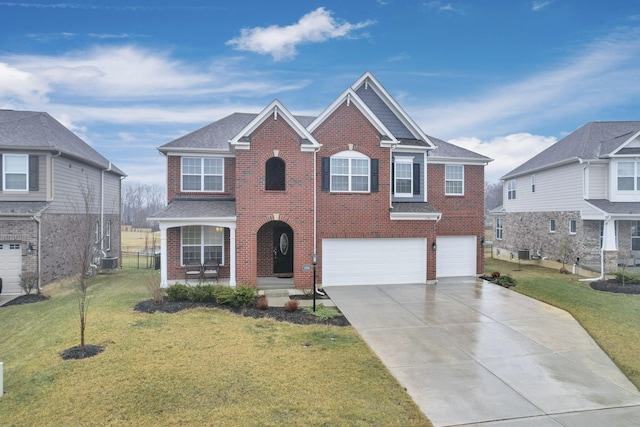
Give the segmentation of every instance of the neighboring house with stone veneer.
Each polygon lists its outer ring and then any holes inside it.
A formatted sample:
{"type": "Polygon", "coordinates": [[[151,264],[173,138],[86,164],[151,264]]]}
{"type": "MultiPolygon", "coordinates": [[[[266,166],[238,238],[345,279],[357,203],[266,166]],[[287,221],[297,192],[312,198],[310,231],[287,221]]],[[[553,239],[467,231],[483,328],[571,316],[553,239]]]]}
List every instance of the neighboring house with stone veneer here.
{"type": "Polygon", "coordinates": [[[125,174],[87,144],[48,114],[43,112],[0,110],[0,277],[3,283],[2,293],[21,293],[20,276],[24,273],[35,273],[39,279],[40,286],[73,273],[70,268],[71,262],[76,255],[63,242],[77,235],[77,218],[87,219],[95,224],[95,245],[109,256],[119,257],[120,239],[120,200],[121,180],[125,174]],[[85,194],[92,197],[90,213],[84,207],[85,194]]]}
{"type": "Polygon", "coordinates": [[[570,253],[569,265],[577,262],[584,267],[608,273],[616,269],[619,264],[633,265],[640,264],[640,121],[625,122],[596,122],[588,123],[502,177],[504,188],[503,206],[493,211],[495,222],[494,255],[517,258],[518,251],[529,251],[530,256],[555,260],[562,259],[563,252],[570,253]]]}
{"type": "Polygon", "coordinates": [[[200,263],[213,259],[220,263],[220,277],[230,284],[259,285],[263,277],[308,288],[314,281],[313,259],[317,259],[317,282],[326,285],[339,284],[425,283],[441,276],[474,275],[482,272],[484,167],[491,159],[426,135],[369,72],[365,73],[317,117],[293,116],[278,100],[274,101],[258,114],[235,113],[158,148],[167,160],[168,206],[151,218],[160,224],[162,252],[161,271],[163,286],[185,280],[185,265],[193,261],[200,263]]]}

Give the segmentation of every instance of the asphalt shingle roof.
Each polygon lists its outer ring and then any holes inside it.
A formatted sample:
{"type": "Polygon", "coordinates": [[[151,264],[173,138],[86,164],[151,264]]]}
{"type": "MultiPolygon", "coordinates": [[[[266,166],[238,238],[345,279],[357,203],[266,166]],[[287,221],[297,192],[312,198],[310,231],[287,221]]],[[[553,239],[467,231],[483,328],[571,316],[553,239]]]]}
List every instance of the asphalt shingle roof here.
{"type": "Polygon", "coordinates": [[[586,160],[605,158],[637,132],[640,131],[640,121],[620,121],[616,122],[591,122],[586,124],[540,153],[503,176],[502,179],[507,179],[561,162],[579,158],[586,160]]]}
{"type": "Polygon", "coordinates": [[[41,212],[49,206],[49,202],[44,202],[38,201],[34,202],[22,201],[0,201],[0,216],[9,215],[16,215],[14,214],[23,215],[36,214],[41,212]]]}
{"type": "MultiPolygon", "coordinates": [[[[73,156],[98,165],[106,169],[109,165],[109,161],[89,145],[47,113],[43,112],[0,110],[0,148],[40,149],[61,151],[67,155],[73,156]]],[[[112,171],[123,176],[126,174],[113,164],[112,171]]]]}
{"type": "Polygon", "coordinates": [[[204,199],[197,200],[174,199],[167,206],[148,219],[152,219],[160,218],[165,219],[178,218],[226,218],[235,217],[236,213],[236,204],[235,200],[202,200],[204,199]]]}
{"type": "Polygon", "coordinates": [[[586,201],[601,210],[610,214],[617,215],[640,215],[640,202],[612,202],[608,200],[604,199],[591,199],[586,201]]]}

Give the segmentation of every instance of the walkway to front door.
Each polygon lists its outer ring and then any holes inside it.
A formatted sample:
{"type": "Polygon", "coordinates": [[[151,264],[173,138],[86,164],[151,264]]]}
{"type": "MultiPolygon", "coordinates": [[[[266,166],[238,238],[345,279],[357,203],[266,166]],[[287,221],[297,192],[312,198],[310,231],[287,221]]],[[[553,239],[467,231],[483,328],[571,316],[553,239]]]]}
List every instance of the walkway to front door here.
{"type": "Polygon", "coordinates": [[[477,423],[483,426],[637,426],[640,419],[640,394],[577,322],[566,312],[499,286],[472,277],[440,279],[437,285],[338,286],[325,288],[332,300],[407,391],[435,426],[448,426],[477,423]]]}

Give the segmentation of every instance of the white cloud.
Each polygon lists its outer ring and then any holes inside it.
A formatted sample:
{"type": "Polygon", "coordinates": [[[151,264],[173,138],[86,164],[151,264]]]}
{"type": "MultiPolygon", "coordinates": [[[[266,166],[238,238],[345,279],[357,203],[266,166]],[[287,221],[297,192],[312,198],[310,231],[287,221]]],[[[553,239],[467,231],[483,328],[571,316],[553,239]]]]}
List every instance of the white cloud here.
{"type": "Polygon", "coordinates": [[[433,102],[434,107],[412,109],[414,118],[431,134],[449,138],[457,136],[473,135],[481,137],[512,132],[541,124],[546,121],[562,121],[578,113],[596,112],[640,97],[640,29],[628,28],[588,46],[562,64],[518,82],[485,89],[481,94],[463,99],[446,102],[433,102]]]}
{"type": "Polygon", "coordinates": [[[15,67],[0,61],[0,100],[14,100],[20,103],[39,103],[46,102],[48,93],[50,89],[45,80],[33,73],[15,67]]]}
{"type": "Polygon", "coordinates": [[[275,61],[294,58],[297,54],[296,47],[301,44],[318,43],[336,38],[345,37],[354,31],[371,25],[374,21],[365,21],[354,24],[347,22],[340,22],[333,18],[332,12],[321,7],[301,17],[297,23],[283,27],[275,25],[267,27],[246,28],[241,30],[241,35],[226,42],[237,50],[273,55],[272,56],[275,61]]]}
{"type": "Polygon", "coordinates": [[[527,133],[516,133],[510,135],[495,137],[488,140],[481,140],[477,138],[470,137],[456,138],[450,140],[451,143],[484,155],[494,159],[485,169],[485,180],[491,182],[498,181],[500,177],[504,175],[535,155],[552,145],[558,140],[554,137],[541,136],[527,133]]]}
{"type": "Polygon", "coordinates": [[[534,1],[533,3],[532,10],[535,12],[539,11],[547,6],[551,4],[551,1],[534,1]]]}

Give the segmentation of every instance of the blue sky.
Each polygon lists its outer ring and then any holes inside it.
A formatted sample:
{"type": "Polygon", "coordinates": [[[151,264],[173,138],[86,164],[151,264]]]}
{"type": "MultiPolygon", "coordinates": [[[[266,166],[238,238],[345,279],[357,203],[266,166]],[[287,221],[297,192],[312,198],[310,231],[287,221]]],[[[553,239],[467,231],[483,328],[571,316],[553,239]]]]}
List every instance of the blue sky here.
{"type": "Polygon", "coordinates": [[[0,1],[0,108],[47,111],[125,171],[133,182],[165,184],[165,162],[156,147],[236,111],[257,113],[276,97],[294,114],[317,115],[364,72],[370,70],[426,133],[496,159],[486,169],[488,181],[494,181],[523,161],[589,121],[640,120],[640,4],[636,1],[554,0],[428,1],[397,0],[281,1],[112,0],[52,2],[36,1],[0,1]]]}

